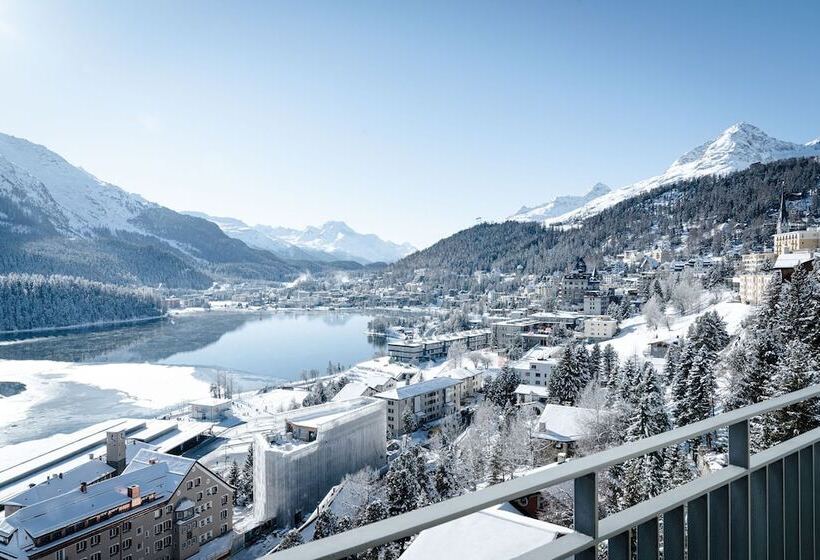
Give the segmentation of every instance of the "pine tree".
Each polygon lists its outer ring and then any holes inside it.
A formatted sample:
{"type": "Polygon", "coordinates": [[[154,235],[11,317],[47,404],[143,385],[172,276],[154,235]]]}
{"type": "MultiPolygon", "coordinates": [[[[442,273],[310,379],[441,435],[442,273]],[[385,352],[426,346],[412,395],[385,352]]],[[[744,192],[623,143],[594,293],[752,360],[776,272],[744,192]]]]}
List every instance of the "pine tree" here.
{"type": "Polygon", "coordinates": [[[559,361],[552,373],[548,382],[548,388],[550,397],[558,403],[565,404],[574,405],[581,391],[586,384],[585,381],[588,374],[581,371],[582,365],[579,360],[579,352],[574,348],[575,344],[568,344],[565,348],[559,361]]]}
{"type": "Polygon", "coordinates": [[[228,484],[234,488],[233,499],[233,505],[237,505],[238,501],[238,495],[240,491],[240,471],[236,461],[233,461],[231,465],[230,469],[228,473],[227,480],[228,484]]]}
{"type": "Polygon", "coordinates": [[[334,535],[338,532],[338,518],[330,508],[323,508],[317,516],[314,525],[314,539],[319,539],[334,535]]]}
{"type": "Polygon", "coordinates": [[[504,473],[505,471],[503,461],[503,445],[500,436],[495,442],[492,448],[489,465],[490,469],[490,484],[496,484],[504,480],[504,473]]]}
{"type": "Polygon", "coordinates": [[[517,373],[511,368],[505,365],[499,373],[485,385],[485,395],[488,400],[497,406],[502,407],[511,402],[515,402],[515,390],[520,383],[520,379],[517,373]]]}
{"type": "Polygon", "coordinates": [[[675,376],[673,380],[671,389],[672,407],[672,413],[674,420],[676,426],[680,427],[688,424],[692,422],[692,413],[688,406],[689,384],[690,373],[697,349],[690,341],[685,341],[682,346],[675,370],[675,376]]]}
{"type": "Polygon", "coordinates": [[[664,367],[664,372],[665,384],[670,387],[674,385],[677,370],[679,363],[681,352],[681,346],[678,342],[673,342],[668,349],[666,357],[666,363],[664,367]]]}
{"type": "Polygon", "coordinates": [[[253,445],[251,445],[242,468],[240,479],[241,483],[240,484],[242,497],[245,503],[253,501],[254,485],[254,476],[253,472],[254,458],[254,452],[253,445]]]}
{"type": "Polygon", "coordinates": [[[428,487],[423,460],[417,447],[413,446],[403,451],[391,464],[385,477],[385,482],[388,504],[388,510],[391,515],[396,515],[417,509],[427,503],[428,487]]]}
{"type": "MultiPolygon", "coordinates": [[[[684,404],[688,412],[688,423],[694,422],[705,419],[713,415],[715,410],[715,397],[717,386],[714,372],[716,357],[708,347],[704,346],[698,350],[694,357],[687,381],[687,393],[684,404]]],[[[711,444],[712,439],[711,435],[706,435],[707,444],[711,444]]]]}
{"type": "MultiPolygon", "coordinates": [[[[777,376],[779,383],[777,395],[786,394],[803,389],[817,382],[817,361],[810,349],[803,341],[793,340],[787,346],[777,370],[777,376]]],[[[818,427],[818,415],[819,410],[817,399],[809,399],[778,410],[772,413],[772,438],[771,444],[779,443],[818,427]]]]}
{"type": "Polygon", "coordinates": [[[600,386],[602,383],[602,377],[601,373],[602,369],[602,352],[600,347],[596,342],[593,346],[589,356],[589,371],[590,379],[600,386]]]}
{"type": "Polygon", "coordinates": [[[602,353],[601,368],[601,381],[602,385],[607,386],[612,383],[613,379],[617,372],[619,367],[617,354],[611,344],[607,344],[604,348],[602,353]]]}

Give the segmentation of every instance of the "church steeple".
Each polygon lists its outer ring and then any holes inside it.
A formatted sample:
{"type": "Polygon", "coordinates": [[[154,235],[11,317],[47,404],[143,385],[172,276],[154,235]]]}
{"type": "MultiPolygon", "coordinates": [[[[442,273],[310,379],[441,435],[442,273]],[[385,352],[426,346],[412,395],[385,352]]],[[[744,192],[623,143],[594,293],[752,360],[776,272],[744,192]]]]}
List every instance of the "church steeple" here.
{"type": "Polygon", "coordinates": [[[780,204],[777,223],[777,228],[776,230],[778,234],[782,233],[786,233],[790,231],[790,226],[788,217],[788,213],[786,209],[785,198],[785,192],[783,189],[781,192],[780,204]]]}

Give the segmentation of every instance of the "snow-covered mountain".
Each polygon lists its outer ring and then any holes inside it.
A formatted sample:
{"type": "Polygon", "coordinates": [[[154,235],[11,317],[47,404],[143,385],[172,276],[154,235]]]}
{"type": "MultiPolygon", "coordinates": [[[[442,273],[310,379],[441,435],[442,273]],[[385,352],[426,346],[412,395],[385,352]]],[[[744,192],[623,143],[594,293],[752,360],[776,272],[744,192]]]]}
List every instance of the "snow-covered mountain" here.
{"type": "Polygon", "coordinates": [[[304,229],[296,229],[264,225],[251,226],[236,218],[217,217],[195,212],[188,212],[187,214],[207,219],[217,224],[227,235],[241,240],[250,246],[268,250],[284,258],[327,262],[332,261],[353,261],[363,264],[378,262],[393,262],[416,250],[411,244],[399,244],[384,240],[373,234],[362,234],[355,231],[342,221],[331,221],[317,227],[311,226],[304,229]]]}
{"type": "Polygon", "coordinates": [[[271,253],[254,249],[226,235],[214,224],[205,220],[180,214],[97,178],[43,146],[10,135],[0,134],[0,236],[1,248],[0,273],[12,272],[61,273],[120,283],[198,287],[209,286],[214,270],[218,275],[275,279],[281,279],[298,274],[298,269],[271,253]]]}
{"type": "Polygon", "coordinates": [[[612,191],[609,186],[599,182],[595,184],[589,192],[582,196],[574,195],[560,196],[546,203],[532,208],[524,206],[508,219],[519,221],[542,221],[546,219],[563,215],[583,206],[589,202],[612,191]]]}
{"type": "Polygon", "coordinates": [[[622,201],[666,184],[708,175],[721,175],[745,169],[757,162],[763,163],[796,157],[820,156],[820,138],[804,144],[800,144],[779,140],[768,135],[754,125],[741,122],[728,128],[717,137],[687,152],[675,161],[661,174],[618,189],[593,199],[582,206],[559,215],[539,216],[535,209],[527,209],[528,212],[519,212],[508,218],[523,221],[537,221],[549,224],[578,222],[622,201]]]}

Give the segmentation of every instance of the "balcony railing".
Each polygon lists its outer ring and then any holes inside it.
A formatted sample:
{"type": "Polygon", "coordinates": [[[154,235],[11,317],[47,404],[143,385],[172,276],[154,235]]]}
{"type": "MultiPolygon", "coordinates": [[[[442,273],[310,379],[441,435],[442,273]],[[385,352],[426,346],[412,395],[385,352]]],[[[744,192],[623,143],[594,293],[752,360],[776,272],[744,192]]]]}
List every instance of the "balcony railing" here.
{"type": "Polygon", "coordinates": [[[561,483],[574,481],[574,532],[516,557],[523,560],[544,560],[574,557],[580,560],[595,560],[598,543],[607,542],[610,560],[630,560],[635,545],[638,560],[658,559],[659,552],[659,517],[663,519],[663,560],[682,560],[687,550],[689,560],[736,560],[820,558],[820,427],[750,456],[748,420],[820,395],[819,384],[670,431],[548,468],[477,491],[268,556],[268,560],[333,560],[417,533],[421,531],[501,503],[523,497],[561,483]],[[597,474],[615,465],[728,427],[729,465],[615,514],[598,520],[597,474]]]}

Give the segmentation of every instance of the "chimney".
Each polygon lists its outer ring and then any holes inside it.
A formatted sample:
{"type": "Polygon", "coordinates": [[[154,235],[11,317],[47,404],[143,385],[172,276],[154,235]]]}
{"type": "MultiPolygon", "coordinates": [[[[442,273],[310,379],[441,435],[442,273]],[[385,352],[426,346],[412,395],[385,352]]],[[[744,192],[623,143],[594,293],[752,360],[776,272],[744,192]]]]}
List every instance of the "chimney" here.
{"type": "Polygon", "coordinates": [[[114,476],[118,476],[124,471],[126,464],[126,438],[124,429],[119,431],[108,431],[106,434],[106,460],[107,464],[115,469],[114,476]]]}
{"type": "Polygon", "coordinates": [[[132,485],[127,488],[127,496],[130,498],[132,507],[137,507],[141,505],[142,501],[140,493],[140,485],[132,485]]]}
{"type": "Polygon", "coordinates": [[[85,482],[81,482],[80,487],[80,492],[82,493],[86,493],[87,491],[87,483],[85,482]]]}

